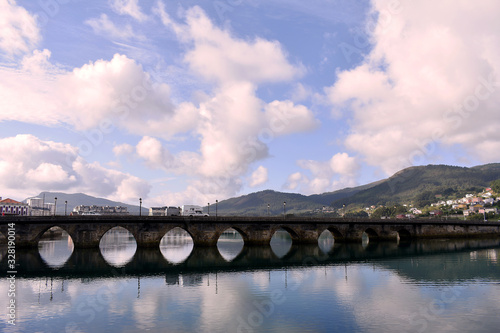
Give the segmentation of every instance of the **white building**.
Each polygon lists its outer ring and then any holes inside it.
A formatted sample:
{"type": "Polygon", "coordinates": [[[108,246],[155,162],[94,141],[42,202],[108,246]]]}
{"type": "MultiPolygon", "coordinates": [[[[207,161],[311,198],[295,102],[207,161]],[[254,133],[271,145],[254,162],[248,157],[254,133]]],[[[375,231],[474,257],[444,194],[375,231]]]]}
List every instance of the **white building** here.
{"type": "Polygon", "coordinates": [[[44,199],[36,197],[31,198],[27,199],[27,203],[30,208],[30,216],[50,216],[55,214],[55,205],[52,203],[44,203],[44,199]]]}
{"type": "Polygon", "coordinates": [[[29,214],[29,207],[28,205],[21,202],[16,201],[9,198],[1,200],[3,199],[0,196],[0,215],[2,216],[9,215],[13,215],[28,216],[29,214]]]}
{"type": "Polygon", "coordinates": [[[149,210],[149,216],[165,216],[166,214],[167,207],[150,207],[149,210]]]}
{"type": "Polygon", "coordinates": [[[85,205],[79,205],[74,208],[71,215],[128,215],[128,211],[127,207],[121,206],[101,206],[93,205],[89,206],[85,205]]]}

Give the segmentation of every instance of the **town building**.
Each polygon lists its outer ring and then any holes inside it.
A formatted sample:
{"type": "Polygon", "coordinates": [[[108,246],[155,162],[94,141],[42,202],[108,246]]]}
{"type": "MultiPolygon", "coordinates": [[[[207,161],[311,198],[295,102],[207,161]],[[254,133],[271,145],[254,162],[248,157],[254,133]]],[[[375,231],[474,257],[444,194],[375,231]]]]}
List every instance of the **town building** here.
{"type": "Polygon", "coordinates": [[[20,202],[14,200],[9,198],[1,200],[3,199],[0,196],[0,215],[2,216],[9,215],[13,215],[28,216],[29,214],[29,207],[27,204],[20,202]]]}
{"type": "Polygon", "coordinates": [[[150,207],[149,210],[149,216],[165,216],[166,214],[167,207],[166,206],[164,207],[150,207]]]}
{"type": "Polygon", "coordinates": [[[45,203],[45,200],[42,198],[35,197],[27,199],[27,203],[30,208],[30,216],[47,216],[54,215],[55,213],[55,208],[56,208],[54,203],[45,203]]]}
{"type": "Polygon", "coordinates": [[[104,206],[90,205],[92,206],[84,205],[79,205],[74,208],[71,214],[74,215],[128,215],[128,211],[127,207],[121,206],[104,206]]]}

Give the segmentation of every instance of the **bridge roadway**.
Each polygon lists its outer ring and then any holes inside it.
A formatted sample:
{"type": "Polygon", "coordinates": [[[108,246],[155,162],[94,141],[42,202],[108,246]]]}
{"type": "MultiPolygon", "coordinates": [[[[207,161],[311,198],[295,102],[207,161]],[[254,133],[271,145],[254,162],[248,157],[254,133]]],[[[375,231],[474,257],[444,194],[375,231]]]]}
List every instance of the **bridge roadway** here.
{"type": "Polygon", "coordinates": [[[371,241],[395,241],[401,239],[452,238],[490,237],[500,235],[500,222],[467,221],[457,220],[385,220],[288,217],[239,217],[228,216],[220,217],[188,217],[110,216],[94,216],[5,217],[0,217],[0,232],[4,237],[8,236],[9,223],[15,223],[16,247],[37,247],[41,236],[52,227],[57,226],[65,230],[71,237],[75,248],[98,248],[101,239],[106,232],[115,227],[123,227],[132,233],[139,248],[158,248],[164,235],[171,230],[178,227],[188,232],[192,238],[195,247],[215,247],[222,232],[230,228],[237,230],[242,236],[245,246],[260,245],[268,245],[275,232],[281,228],[289,233],[294,244],[317,244],[319,237],[326,229],[332,234],[336,242],[361,242],[363,233],[367,234],[371,241]]]}

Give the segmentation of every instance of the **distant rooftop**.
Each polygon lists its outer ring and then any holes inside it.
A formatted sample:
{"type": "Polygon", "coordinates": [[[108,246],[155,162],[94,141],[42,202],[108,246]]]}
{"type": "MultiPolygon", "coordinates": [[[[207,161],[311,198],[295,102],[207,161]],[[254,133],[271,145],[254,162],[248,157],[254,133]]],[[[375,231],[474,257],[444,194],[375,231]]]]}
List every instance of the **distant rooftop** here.
{"type": "MultiPolygon", "coordinates": [[[[1,200],[0,201],[0,203],[9,204],[22,204],[22,203],[9,198],[1,200]]],[[[0,198],[1,199],[1,196],[0,198]]]]}

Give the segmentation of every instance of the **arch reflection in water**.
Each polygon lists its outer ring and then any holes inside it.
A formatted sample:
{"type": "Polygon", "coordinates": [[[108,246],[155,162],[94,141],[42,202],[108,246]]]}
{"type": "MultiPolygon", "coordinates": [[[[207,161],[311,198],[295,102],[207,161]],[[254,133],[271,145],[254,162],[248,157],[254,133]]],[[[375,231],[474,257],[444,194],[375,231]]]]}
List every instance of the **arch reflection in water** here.
{"type": "Polygon", "coordinates": [[[115,227],[106,232],[101,239],[99,246],[102,255],[108,264],[117,267],[124,267],[133,257],[137,248],[137,244],[133,235],[126,229],[122,227],[115,227]]]}
{"type": "Polygon", "coordinates": [[[236,230],[232,228],[229,228],[222,233],[218,240],[217,245],[220,254],[226,261],[230,262],[240,254],[244,246],[244,241],[240,233],[236,230]]]}
{"type": "Polygon", "coordinates": [[[58,227],[52,227],[43,234],[38,244],[39,253],[44,262],[50,267],[55,268],[63,267],[64,265],[70,257],[74,249],[74,245],[72,239],[66,231],[58,227]]]}
{"type": "Polygon", "coordinates": [[[276,231],[271,239],[270,244],[272,250],[277,257],[280,258],[284,257],[290,250],[292,246],[292,238],[290,234],[285,230],[281,228],[276,231]]]}
{"type": "Polygon", "coordinates": [[[326,254],[330,252],[333,248],[335,240],[332,234],[329,230],[324,230],[320,235],[318,239],[318,245],[321,251],[326,254]]]}
{"type": "Polygon", "coordinates": [[[192,251],[194,246],[194,242],[188,232],[183,229],[177,227],[167,232],[160,242],[160,250],[163,255],[168,262],[175,264],[182,263],[188,258],[192,251]]]}

